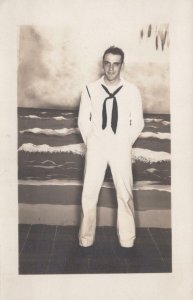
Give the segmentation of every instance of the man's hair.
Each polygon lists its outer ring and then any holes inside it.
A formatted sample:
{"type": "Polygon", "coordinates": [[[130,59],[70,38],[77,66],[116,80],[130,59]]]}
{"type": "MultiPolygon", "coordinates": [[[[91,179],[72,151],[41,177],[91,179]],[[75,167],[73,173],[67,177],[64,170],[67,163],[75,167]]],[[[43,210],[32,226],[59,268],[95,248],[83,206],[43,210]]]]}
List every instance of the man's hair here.
{"type": "Polygon", "coordinates": [[[105,55],[109,53],[116,55],[120,55],[121,57],[121,63],[125,62],[124,61],[124,54],[123,50],[117,47],[113,46],[112,46],[107,49],[105,51],[103,55],[103,60],[104,62],[105,55]]]}

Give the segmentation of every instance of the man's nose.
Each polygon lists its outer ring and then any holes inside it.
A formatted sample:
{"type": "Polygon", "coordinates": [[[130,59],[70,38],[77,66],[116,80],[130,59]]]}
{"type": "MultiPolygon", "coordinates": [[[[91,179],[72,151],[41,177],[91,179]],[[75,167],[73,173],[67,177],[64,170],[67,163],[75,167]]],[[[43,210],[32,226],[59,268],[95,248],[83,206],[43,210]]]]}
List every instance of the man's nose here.
{"type": "Polygon", "coordinates": [[[110,64],[109,69],[111,71],[113,71],[113,64],[110,64]]]}

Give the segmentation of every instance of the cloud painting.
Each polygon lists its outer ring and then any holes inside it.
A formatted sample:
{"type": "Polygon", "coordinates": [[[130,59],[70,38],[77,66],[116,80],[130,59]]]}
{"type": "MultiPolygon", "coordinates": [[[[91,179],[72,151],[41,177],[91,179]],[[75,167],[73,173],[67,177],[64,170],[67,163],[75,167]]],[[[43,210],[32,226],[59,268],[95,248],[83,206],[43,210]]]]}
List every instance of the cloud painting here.
{"type": "Polygon", "coordinates": [[[121,35],[121,27],[107,29],[102,37],[100,33],[100,26],[94,31],[90,28],[86,28],[80,32],[76,28],[68,26],[59,28],[53,27],[21,26],[19,34],[18,57],[18,107],[25,107],[50,108],[65,109],[78,109],[81,91],[86,83],[96,80],[102,73],[102,67],[101,60],[103,53],[108,46],[115,45],[124,49],[126,59],[122,74],[125,78],[137,85],[142,95],[144,111],[151,113],[169,113],[169,34],[167,25],[151,25],[147,25],[136,28],[125,28],[121,35]]]}

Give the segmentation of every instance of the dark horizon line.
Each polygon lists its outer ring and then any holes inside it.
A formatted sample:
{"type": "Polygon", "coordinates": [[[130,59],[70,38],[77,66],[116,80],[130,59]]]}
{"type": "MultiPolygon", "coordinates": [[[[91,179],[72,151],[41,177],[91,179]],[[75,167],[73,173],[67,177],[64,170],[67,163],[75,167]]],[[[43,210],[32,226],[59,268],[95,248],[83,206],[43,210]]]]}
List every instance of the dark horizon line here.
{"type": "Polygon", "coordinates": [[[73,110],[75,111],[79,109],[77,106],[77,108],[73,108],[72,106],[72,108],[66,107],[67,108],[63,107],[64,108],[56,107],[49,108],[47,107],[29,107],[23,106],[25,107],[19,106],[17,106],[17,108],[21,108],[24,109],[22,108],[27,109],[37,109],[46,110],[44,109],[49,110],[73,110]]]}
{"type": "MultiPolygon", "coordinates": [[[[44,109],[49,110],[60,110],[58,111],[62,110],[60,111],[64,110],[71,111],[69,110],[78,111],[79,109],[79,107],[75,108],[68,108],[70,107],[66,108],[45,108],[47,107],[41,108],[43,107],[39,108],[41,107],[20,107],[22,106],[18,107],[20,106],[16,107],[19,109],[37,109],[46,110],[44,109]]],[[[155,114],[170,115],[170,112],[166,113],[150,112],[148,112],[144,111],[144,114],[155,114]]]]}

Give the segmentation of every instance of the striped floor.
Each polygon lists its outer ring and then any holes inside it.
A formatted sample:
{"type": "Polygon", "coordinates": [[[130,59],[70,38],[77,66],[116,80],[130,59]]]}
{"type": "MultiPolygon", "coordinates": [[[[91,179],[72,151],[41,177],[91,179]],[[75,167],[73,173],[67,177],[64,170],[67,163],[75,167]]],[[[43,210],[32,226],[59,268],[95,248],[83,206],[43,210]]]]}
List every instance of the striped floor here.
{"type": "Polygon", "coordinates": [[[171,229],[149,228],[137,228],[137,237],[135,245],[135,250],[133,254],[129,256],[123,254],[118,242],[115,227],[103,226],[97,227],[95,243],[89,254],[84,255],[78,246],[78,226],[68,226],[25,224],[19,224],[19,274],[86,274],[109,273],[158,273],[171,272],[171,229]]]}

